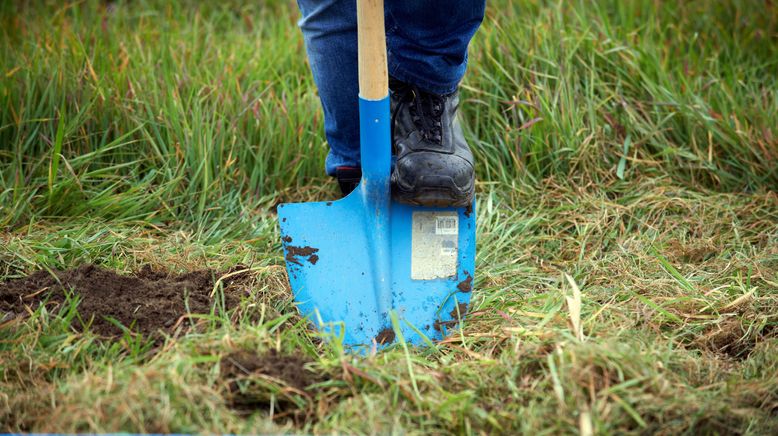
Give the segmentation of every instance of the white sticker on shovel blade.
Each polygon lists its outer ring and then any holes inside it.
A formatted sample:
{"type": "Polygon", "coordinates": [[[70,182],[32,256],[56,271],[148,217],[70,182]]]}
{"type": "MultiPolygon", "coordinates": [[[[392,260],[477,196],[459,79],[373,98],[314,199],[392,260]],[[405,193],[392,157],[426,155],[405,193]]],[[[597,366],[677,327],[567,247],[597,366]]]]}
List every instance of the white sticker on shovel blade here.
{"type": "Polygon", "coordinates": [[[427,280],[450,277],[456,275],[457,271],[458,251],[458,235],[459,225],[457,212],[414,212],[412,218],[412,238],[411,279],[416,280],[427,280]]]}

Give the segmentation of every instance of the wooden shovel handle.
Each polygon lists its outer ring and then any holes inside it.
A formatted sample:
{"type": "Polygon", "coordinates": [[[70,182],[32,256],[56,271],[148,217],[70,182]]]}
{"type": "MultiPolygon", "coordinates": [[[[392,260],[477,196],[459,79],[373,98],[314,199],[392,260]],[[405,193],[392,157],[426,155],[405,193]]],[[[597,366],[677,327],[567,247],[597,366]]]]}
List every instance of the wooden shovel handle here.
{"type": "Polygon", "coordinates": [[[365,99],[372,100],[380,100],[388,95],[388,78],[385,27],[384,22],[384,0],[357,0],[358,40],[358,63],[360,96],[365,99]]]}

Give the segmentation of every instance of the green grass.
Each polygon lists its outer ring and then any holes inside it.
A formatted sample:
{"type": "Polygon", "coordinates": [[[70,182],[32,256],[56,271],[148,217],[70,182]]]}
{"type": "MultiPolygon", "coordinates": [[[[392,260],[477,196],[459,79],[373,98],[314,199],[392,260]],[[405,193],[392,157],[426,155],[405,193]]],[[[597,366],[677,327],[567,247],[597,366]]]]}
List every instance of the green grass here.
{"type": "MultiPolygon", "coordinates": [[[[71,328],[78,309],[77,297],[55,314],[40,309],[23,321],[0,322],[0,429],[12,431],[104,432],[109,431],[388,433],[630,432],[771,434],[778,431],[778,275],[778,11],[772,3],[757,1],[495,1],[470,51],[471,66],[463,84],[463,117],[478,163],[478,263],[471,315],[460,331],[431,348],[406,350],[401,344],[364,359],[342,354],[336,344],[322,343],[298,321],[284,273],[273,206],[280,201],[334,198],[334,183],[321,177],[326,148],[318,99],[307,68],[294,2],[169,2],[133,0],[109,11],[99,2],[1,2],[0,13],[0,278],[19,277],[40,268],[65,268],[91,261],[126,273],[149,264],[177,271],[251,264],[255,280],[244,306],[210,323],[211,328],[168,341],[158,353],[131,336],[111,343],[71,328]],[[312,360],[311,367],[329,376],[295,404],[306,419],[287,419],[266,408],[247,413],[228,408],[227,389],[219,374],[221,358],[234,350],[300,351],[312,360]]],[[[279,389],[261,384],[253,388],[275,399],[279,389]]]]}

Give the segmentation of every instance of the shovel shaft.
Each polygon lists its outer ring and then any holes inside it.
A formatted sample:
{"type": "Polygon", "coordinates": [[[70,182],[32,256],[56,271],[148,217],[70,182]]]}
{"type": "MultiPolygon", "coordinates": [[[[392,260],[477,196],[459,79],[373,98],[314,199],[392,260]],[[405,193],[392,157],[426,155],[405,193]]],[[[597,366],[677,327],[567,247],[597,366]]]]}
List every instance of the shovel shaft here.
{"type": "Polygon", "coordinates": [[[381,315],[386,316],[392,305],[391,275],[390,215],[391,204],[389,174],[391,167],[389,98],[385,97],[380,100],[367,100],[363,98],[359,99],[360,121],[360,134],[363,176],[359,194],[363,197],[365,229],[371,258],[372,277],[377,307],[381,315]]]}
{"type": "Polygon", "coordinates": [[[384,22],[384,0],[357,0],[358,40],[358,55],[359,89],[361,97],[368,100],[380,100],[388,95],[388,78],[385,29],[384,22]]]}
{"type": "Polygon", "coordinates": [[[360,190],[365,208],[363,212],[367,231],[367,241],[369,246],[372,277],[376,305],[381,316],[386,318],[392,306],[391,275],[390,214],[391,207],[389,177],[391,166],[390,121],[386,44],[383,0],[357,0],[358,36],[358,62],[360,97],[359,101],[361,158],[363,177],[360,190]]]}
{"type": "Polygon", "coordinates": [[[358,61],[360,94],[359,99],[361,164],[363,176],[362,190],[372,198],[384,197],[380,206],[389,208],[389,174],[391,169],[390,114],[389,108],[386,42],[384,23],[384,0],[357,0],[358,38],[358,61]]]}

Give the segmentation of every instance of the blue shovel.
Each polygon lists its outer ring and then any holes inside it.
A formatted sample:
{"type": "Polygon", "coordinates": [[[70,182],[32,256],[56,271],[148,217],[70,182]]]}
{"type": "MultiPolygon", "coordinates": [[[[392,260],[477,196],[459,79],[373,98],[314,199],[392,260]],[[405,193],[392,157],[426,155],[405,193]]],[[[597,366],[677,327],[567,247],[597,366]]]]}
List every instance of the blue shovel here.
{"type": "Polygon", "coordinates": [[[357,0],[358,27],[359,103],[362,178],[359,185],[351,194],[338,201],[282,204],[277,208],[289,281],[299,310],[320,330],[340,338],[345,346],[366,349],[391,344],[398,336],[415,345],[440,339],[452,331],[464,315],[470,299],[474,274],[476,241],[474,204],[468,208],[448,208],[412,206],[395,202],[390,196],[391,138],[383,0],[357,0]]]}

